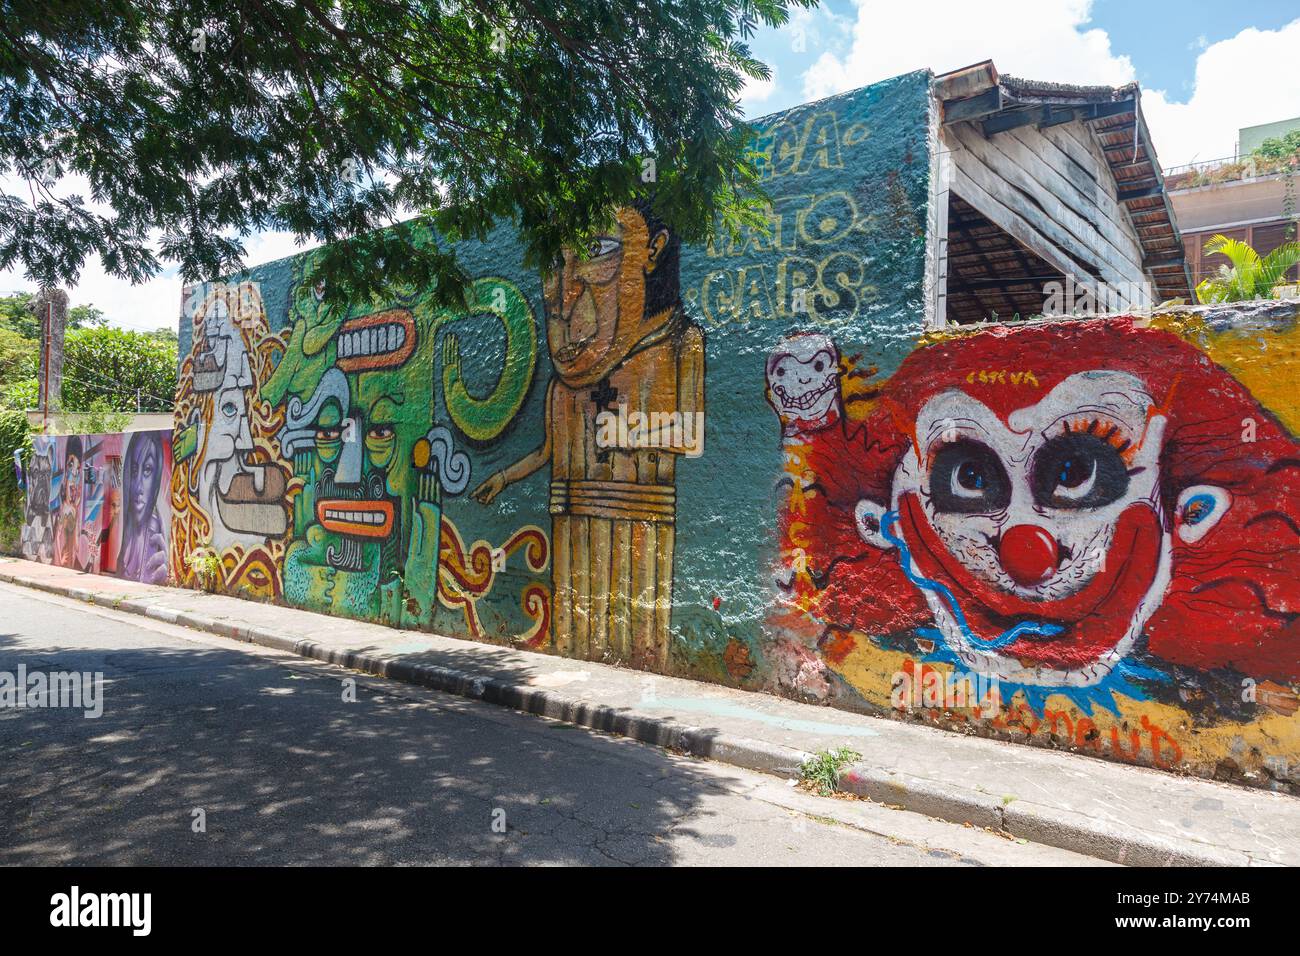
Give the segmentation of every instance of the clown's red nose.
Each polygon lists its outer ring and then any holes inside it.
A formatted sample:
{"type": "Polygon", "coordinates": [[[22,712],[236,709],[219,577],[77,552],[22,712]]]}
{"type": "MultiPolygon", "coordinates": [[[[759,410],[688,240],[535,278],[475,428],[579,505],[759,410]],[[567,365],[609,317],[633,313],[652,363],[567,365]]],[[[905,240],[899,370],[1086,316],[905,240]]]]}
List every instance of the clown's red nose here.
{"type": "Polygon", "coordinates": [[[1019,584],[1026,587],[1038,584],[1053,573],[1058,568],[1059,554],[1057,542],[1044,528],[1031,525],[1019,525],[1009,529],[1002,535],[999,546],[999,558],[1004,569],[1019,584]]]}

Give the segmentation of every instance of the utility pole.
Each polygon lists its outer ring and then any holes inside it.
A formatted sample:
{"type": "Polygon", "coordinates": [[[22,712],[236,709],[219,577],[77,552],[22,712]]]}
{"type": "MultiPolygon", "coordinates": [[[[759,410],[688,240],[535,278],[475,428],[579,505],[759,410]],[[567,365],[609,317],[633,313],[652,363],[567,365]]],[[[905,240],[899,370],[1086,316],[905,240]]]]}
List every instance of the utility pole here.
{"type": "Polygon", "coordinates": [[[64,338],[68,313],[69,299],[68,294],[57,287],[42,286],[33,304],[36,312],[41,317],[43,329],[40,369],[42,432],[48,431],[48,419],[51,411],[57,412],[61,410],[61,392],[64,357],[64,338]]]}

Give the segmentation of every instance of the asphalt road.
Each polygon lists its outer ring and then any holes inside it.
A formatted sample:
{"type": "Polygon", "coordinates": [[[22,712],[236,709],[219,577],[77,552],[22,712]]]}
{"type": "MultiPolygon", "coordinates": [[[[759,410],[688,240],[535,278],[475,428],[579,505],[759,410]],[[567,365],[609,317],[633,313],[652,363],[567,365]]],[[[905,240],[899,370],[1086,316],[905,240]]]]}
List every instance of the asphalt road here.
{"type": "Polygon", "coordinates": [[[347,670],[0,583],[0,672],[102,671],[103,714],[93,719],[72,708],[0,708],[0,864],[19,864],[463,864],[948,865],[1089,863],[1085,858],[862,802],[820,798],[794,790],[785,782],[473,701],[355,674],[347,670]],[[345,700],[346,679],[356,680],[355,701],[345,700]]]}

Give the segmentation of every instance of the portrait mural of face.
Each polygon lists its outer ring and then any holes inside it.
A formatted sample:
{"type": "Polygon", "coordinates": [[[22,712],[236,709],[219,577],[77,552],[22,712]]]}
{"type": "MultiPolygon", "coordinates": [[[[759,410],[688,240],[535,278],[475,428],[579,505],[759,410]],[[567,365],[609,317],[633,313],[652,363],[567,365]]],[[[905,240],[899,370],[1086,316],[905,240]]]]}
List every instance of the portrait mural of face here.
{"type": "Polygon", "coordinates": [[[647,221],[648,207],[621,209],[609,231],[592,239],[585,258],[567,249],[556,269],[544,277],[543,288],[546,310],[548,345],[556,373],[565,384],[577,389],[603,380],[646,338],[663,329],[672,318],[679,299],[678,257],[681,245],[664,225],[653,219],[654,229],[647,221]]]}
{"type": "Polygon", "coordinates": [[[620,210],[610,231],[594,238],[584,257],[569,249],[543,281],[547,336],[554,374],[547,391],[543,443],[530,454],[491,476],[472,492],[479,502],[489,505],[506,487],[549,465],[552,544],[553,642],[558,653],[581,658],[622,661],[653,670],[668,669],[676,508],[676,458],[703,453],[704,345],[702,329],[685,315],[680,302],[680,241],[646,204],[620,210]]]}
{"type": "Polygon", "coordinates": [[[1122,712],[1118,700],[1196,701],[1198,720],[1247,719],[1262,709],[1242,702],[1241,682],[1274,682],[1282,712],[1293,711],[1283,685],[1300,679],[1300,538],[1296,536],[1300,454],[1295,438],[1230,375],[1177,336],[1120,320],[1035,326],[957,338],[920,349],[907,358],[850,440],[815,446],[810,459],[822,491],[808,502],[804,518],[819,530],[801,586],[800,604],[827,628],[819,644],[834,665],[851,656],[862,641],[911,651],[998,680],[1004,702],[1019,694],[1038,717],[1054,694],[1088,714],[1122,712]]]}
{"type": "Polygon", "coordinates": [[[273,598],[281,593],[280,563],[288,529],[289,472],[275,440],[281,417],[259,398],[258,387],[269,379],[285,344],[270,330],[258,283],[247,281],[194,286],[185,290],[185,315],[192,329],[192,347],[181,368],[176,407],[176,466],[171,475],[172,516],[171,563],[183,582],[193,581],[192,560],[195,554],[212,554],[219,560],[221,587],[273,598]]]}
{"type": "MultiPolygon", "coordinates": [[[[505,280],[482,278],[474,282],[470,313],[434,308],[420,294],[398,294],[393,300],[350,308],[331,307],[321,286],[300,294],[285,359],[259,395],[282,410],[284,424],[276,437],[302,489],[294,499],[291,541],[284,560],[285,600],[300,606],[399,625],[428,627],[439,605],[463,612],[471,632],[481,630],[473,605],[489,591],[497,569],[486,541],[467,548],[444,512],[444,497],[463,493],[471,476],[466,440],[489,441],[501,433],[522,404],[531,380],[536,354],[536,329],[532,309],[517,288],[505,280]],[[505,335],[504,360],[487,395],[473,395],[464,382],[457,328],[461,322],[496,324],[505,335]]],[[[523,528],[499,549],[502,557],[524,548],[531,563],[546,555],[545,536],[523,528]]],[[[534,596],[525,603],[535,616],[544,615],[534,596]]]]}
{"type": "Polygon", "coordinates": [[[118,544],[116,575],[151,584],[165,584],[169,575],[167,540],[170,522],[168,495],[170,484],[170,443],[165,441],[163,432],[134,432],[127,436],[122,463],[121,497],[122,525],[118,544]]]}

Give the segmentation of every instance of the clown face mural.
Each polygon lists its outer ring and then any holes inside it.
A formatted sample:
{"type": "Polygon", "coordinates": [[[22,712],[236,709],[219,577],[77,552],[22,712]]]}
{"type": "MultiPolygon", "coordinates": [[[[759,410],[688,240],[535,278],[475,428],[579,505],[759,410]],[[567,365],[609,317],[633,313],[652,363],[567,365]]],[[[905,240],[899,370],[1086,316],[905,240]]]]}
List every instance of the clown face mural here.
{"type": "Polygon", "coordinates": [[[1034,327],[955,340],[920,350],[906,360],[849,444],[814,448],[812,463],[825,490],[811,513],[824,530],[814,562],[822,572],[812,604],[831,626],[887,637],[908,630],[938,659],[995,677],[1040,708],[1048,693],[1061,693],[1086,707],[1114,707],[1114,692],[1141,700],[1161,685],[1171,694],[1175,668],[1280,680],[1299,677],[1300,545],[1294,530],[1300,479],[1295,442],[1244,388],[1195,349],[1171,335],[1120,322],[1034,327]]]}

